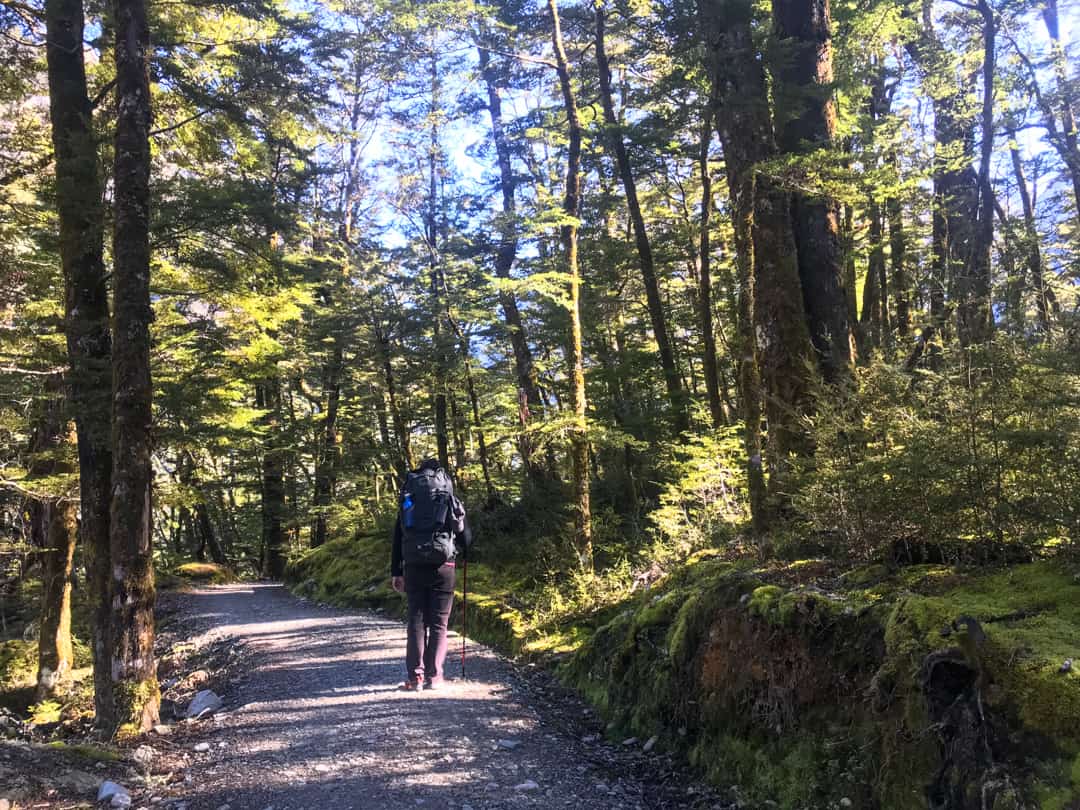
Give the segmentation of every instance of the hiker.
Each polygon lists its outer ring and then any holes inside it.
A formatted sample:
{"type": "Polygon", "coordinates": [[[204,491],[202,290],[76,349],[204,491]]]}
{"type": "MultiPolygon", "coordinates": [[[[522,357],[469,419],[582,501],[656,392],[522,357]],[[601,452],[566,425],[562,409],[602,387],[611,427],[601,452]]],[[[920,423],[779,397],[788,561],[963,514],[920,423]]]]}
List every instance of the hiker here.
{"type": "Polygon", "coordinates": [[[407,617],[406,680],[399,688],[405,691],[415,691],[421,688],[436,689],[444,682],[443,667],[447,650],[447,628],[453,600],[455,583],[455,561],[464,555],[472,539],[463,505],[454,495],[451,477],[436,459],[424,460],[417,470],[408,473],[401,492],[398,515],[393,532],[391,570],[393,589],[407,595],[407,617]]]}

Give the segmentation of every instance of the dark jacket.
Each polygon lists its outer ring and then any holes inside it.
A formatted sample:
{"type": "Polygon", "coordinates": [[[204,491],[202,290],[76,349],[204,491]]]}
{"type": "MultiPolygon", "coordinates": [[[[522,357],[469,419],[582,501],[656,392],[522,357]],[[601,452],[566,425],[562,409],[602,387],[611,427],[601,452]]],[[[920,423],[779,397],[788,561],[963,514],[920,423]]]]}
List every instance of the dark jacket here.
{"type": "MultiPolygon", "coordinates": [[[[402,533],[401,516],[399,511],[392,534],[392,546],[391,575],[395,577],[403,576],[402,533]]],[[[454,540],[457,551],[455,559],[464,555],[472,542],[472,533],[468,521],[467,515],[462,517],[463,531],[456,533],[454,540]]]]}

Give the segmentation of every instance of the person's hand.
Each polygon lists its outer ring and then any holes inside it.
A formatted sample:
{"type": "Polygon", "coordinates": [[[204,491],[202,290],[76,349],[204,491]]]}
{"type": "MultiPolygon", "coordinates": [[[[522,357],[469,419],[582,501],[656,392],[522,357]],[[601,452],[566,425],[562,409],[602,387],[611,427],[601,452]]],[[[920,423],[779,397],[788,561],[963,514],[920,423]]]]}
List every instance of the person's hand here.
{"type": "Polygon", "coordinates": [[[392,579],[392,588],[399,593],[403,593],[405,589],[404,578],[403,576],[393,576],[392,579]]]}

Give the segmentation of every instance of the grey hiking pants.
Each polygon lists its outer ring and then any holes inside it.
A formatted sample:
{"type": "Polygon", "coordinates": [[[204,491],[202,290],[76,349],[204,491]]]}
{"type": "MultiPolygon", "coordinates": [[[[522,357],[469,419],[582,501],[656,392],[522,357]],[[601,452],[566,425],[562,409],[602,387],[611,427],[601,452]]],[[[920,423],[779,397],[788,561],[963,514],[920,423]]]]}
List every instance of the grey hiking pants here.
{"type": "Polygon", "coordinates": [[[454,596],[455,568],[451,562],[440,566],[408,565],[404,567],[405,588],[407,599],[407,640],[406,659],[407,677],[415,682],[442,678],[444,663],[447,651],[447,629],[454,596]]]}

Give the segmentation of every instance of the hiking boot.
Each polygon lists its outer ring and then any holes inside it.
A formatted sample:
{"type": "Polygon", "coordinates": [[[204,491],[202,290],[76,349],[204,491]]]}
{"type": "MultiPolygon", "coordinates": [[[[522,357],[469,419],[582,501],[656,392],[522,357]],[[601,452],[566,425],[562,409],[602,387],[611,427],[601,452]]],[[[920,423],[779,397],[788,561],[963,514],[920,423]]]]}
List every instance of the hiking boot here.
{"type": "Polygon", "coordinates": [[[398,686],[398,691],[411,692],[415,692],[420,690],[422,686],[422,682],[415,680],[407,680],[398,686]]]}
{"type": "Polygon", "coordinates": [[[427,690],[436,690],[442,687],[444,683],[444,679],[441,677],[428,678],[423,687],[427,690]]]}

